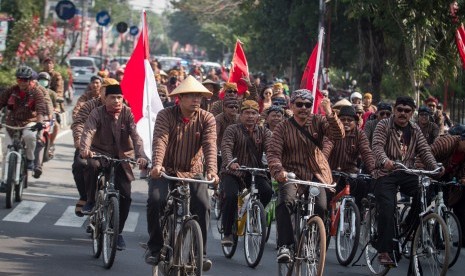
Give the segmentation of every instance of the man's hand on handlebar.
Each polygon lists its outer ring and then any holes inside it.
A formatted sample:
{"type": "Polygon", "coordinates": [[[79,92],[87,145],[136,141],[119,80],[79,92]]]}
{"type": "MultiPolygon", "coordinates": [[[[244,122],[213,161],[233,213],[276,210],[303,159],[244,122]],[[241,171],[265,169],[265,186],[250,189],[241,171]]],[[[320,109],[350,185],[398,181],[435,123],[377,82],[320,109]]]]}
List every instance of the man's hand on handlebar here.
{"type": "Polygon", "coordinates": [[[80,154],[83,159],[91,158],[95,155],[94,154],[92,151],[88,150],[81,150],[80,154]]]}
{"type": "Polygon", "coordinates": [[[145,169],[148,163],[148,161],[144,158],[138,158],[136,161],[136,162],[139,166],[139,168],[140,170],[145,169]]]}
{"type": "Polygon", "coordinates": [[[276,181],[277,181],[281,183],[287,182],[288,180],[288,174],[287,172],[283,170],[284,171],[279,172],[277,176],[276,177],[276,181]]]}
{"type": "Polygon", "coordinates": [[[395,162],[389,159],[387,159],[384,164],[384,169],[389,170],[387,171],[391,171],[395,169],[396,168],[395,163],[395,162]]]}
{"type": "Polygon", "coordinates": [[[240,167],[241,166],[237,163],[232,163],[229,167],[230,170],[238,170],[240,167]]]}
{"type": "Polygon", "coordinates": [[[217,174],[215,173],[207,173],[207,180],[214,180],[214,183],[213,184],[216,189],[219,182],[219,178],[217,174]]]}
{"type": "Polygon", "coordinates": [[[155,166],[154,166],[151,171],[150,174],[152,178],[157,179],[161,177],[161,173],[165,171],[163,167],[159,165],[155,166]]]}

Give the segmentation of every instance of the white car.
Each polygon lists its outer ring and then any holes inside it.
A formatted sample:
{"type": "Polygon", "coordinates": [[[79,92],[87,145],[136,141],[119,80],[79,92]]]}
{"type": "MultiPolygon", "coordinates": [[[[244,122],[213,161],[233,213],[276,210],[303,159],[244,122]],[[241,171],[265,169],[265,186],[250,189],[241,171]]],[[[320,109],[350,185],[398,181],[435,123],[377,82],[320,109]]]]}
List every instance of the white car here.
{"type": "Polygon", "coordinates": [[[71,67],[71,69],[73,73],[73,83],[83,84],[87,84],[90,83],[90,78],[98,73],[98,68],[94,59],[95,58],[89,57],[73,57],[69,58],[69,63],[71,67]]]}

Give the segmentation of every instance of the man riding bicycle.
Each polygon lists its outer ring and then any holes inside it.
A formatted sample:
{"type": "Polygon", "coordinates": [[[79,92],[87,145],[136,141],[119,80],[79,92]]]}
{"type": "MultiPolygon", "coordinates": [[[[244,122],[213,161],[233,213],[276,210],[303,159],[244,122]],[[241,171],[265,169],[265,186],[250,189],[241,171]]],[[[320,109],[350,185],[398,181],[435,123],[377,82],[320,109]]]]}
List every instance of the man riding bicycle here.
{"type": "MultiPolygon", "coordinates": [[[[133,116],[129,107],[124,105],[122,91],[120,85],[110,85],[106,87],[105,104],[93,110],[90,114],[84,126],[80,142],[80,153],[83,158],[88,158],[92,157],[94,152],[106,155],[113,158],[131,158],[135,157],[140,169],[145,168],[147,164],[147,159],[144,153],[142,140],[137,132],[133,116]]],[[[119,229],[117,245],[117,249],[121,250],[125,249],[125,242],[121,234],[128,216],[131,203],[131,182],[135,179],[131,168],[128,163],[123,162],[116,171],[115,180],[116,187],[120,195],[119,199],[120,213],[119,229]]],[[[82,214],[90,213],[94,207],[95,203],[96,184],[99,170],[102,165],[98,160],[89,159],[87,168],[85,172],[85,177],[87,197],[87,201],[82,210],[82,214]]]]}
{"type": "MultiPolygon", "coordinates": [[[[327,160],[322,151],[324,135],[333,140],[343,139],[344,135],[343,127],[337,116],[331,109],[329,99],[323,99],[321,105],[326,115],[312,114],[313,98],[311,91],[304,89],[293,91],[290,101],[294,116],[278,125],[273,132],[273,138],[268,146],[267,157],[271,175],[279,182],[279,196],[276,211],[278,238],[277,244],[280,248],[277,257],[278,262],[289,262],[291,258],[289,247],[294,244],[294,240],[291,216],[299,187],[298,185],[284,185],[287,180],[287,173],[292,172],[296,174],[297,178],[306,181],[316,181],[329,184],[333,181],[330,167],[327,160]]],[[[320,195],[316,201],[316,214],[323,218],[327,208],[327,201],[324,189],[320,189],[320,195]]]]}
{"type": "MultiPolygon", "coordinates": [[[[154,129],[151,179],[149,183],[147,207],[147,216],[148,230],[150,237],[147,244],[148,248],[145,258],[146,263],[153,265],[158,264],[160,252],[163,246],[163,239],[160,221],[160,215],[165,208],[170,182],[161,176],[162,172],[184,178],[191,178],[202,177],[204,166],[202,162],[202,156],[205,160],[206,172],[208,180],[215,179],[218,183],[217,168],[216,122],[212,114],[200,108],[202,97],[208,97],[213,94],[192,76],[188,76],[182,83],[171,92],[169,96],[176,96],[179,100],[179,104],[162,110],[158,113],[154,129]]],[[[204,255],[206,254],[207,231],[210,219],[210,205],[207,185],[190,184],[191,196],[191,208],[192,214],[197,216],[202,234],[204,246],[204,255]]],[[[204,256],[203,270],[208,271],[212,265],[211,261],[204,256]]]]}
{"type": "MultiPolygon", "coordinates": [[[[224,237],[221,242],[224,246],[233,246],[232,228],[237,207],[237,196],[244,186],[250,187],[251,174],[238,170],[241,165],[249,167],[259,168],[263,168],[262,157],[271,138],[271,131],[265,127],[257,125],[259,117],[259,107],[258,103],[252,100],[247,100],[242,102],[240,114],[240,123],[229,126],[225,131],[221,145],[223,161],[223,167],[221,173],[222,187],[224,195],[223,204],[222,222],[224,230],[224,237]],[[237,160],[230,164],[235,157],[237,160]]],[[[258,190],[261,203],[265,206],[270,202],[273,193],[270,181],[265,173],[259,173],[256,177],[256,186],[258,190]]]]}
{"type": "MultiPolygon", "coordinates": [[[[0,95],[0,109],[7,106],[8,110],[6,120],[7,125],[23,127],[24,126],[35,126],[35,129],[39,131],[43,128],[43,124],[44,116],[48,113],[47,105],[44,98],[44,88],[37,84],[37,83],[33,78],[33,69],[27,66],[20,66],[16,72],[17,84],[10,87],[0,95]]],[[[29,170],[34,170],[34,162],[36,155],[35,151],[37,143],[37,133],[29,128],[27,128],[22,131],[22,138],[25,142],[26,148],[26,155],[28,167],[29,170]]]]}
{"type": "Polygon", "coordinates": [[[414,219],[417,215],[415,211],[420,209],[418,180],[418,176],[401,172],[395,172],[395,161],[401,162],[409,168],[414,168],[415,156],[419,156],[427,170],[435,170],[438,166],[429,146],[420,129],[416,124],[409,122],[412,116],[416,106],[414,100],[410,97],[403,96],[397,98],[394,108],[394,116],[390,118],[381,120],[374,131],[372,149],[376,160],[373,175],[376,180],[375,191],[377,206],[379,212],[378,223],[378,234],[377,249],[379,253],[379,262],[384,265],[392,265],[394,262],[389,254],[393,250],[394,226],[394,216],[397,191],[399,186],[401,192],[413,197],[412,208],[403,224],[409,225],[414,222],[414,219]]]}

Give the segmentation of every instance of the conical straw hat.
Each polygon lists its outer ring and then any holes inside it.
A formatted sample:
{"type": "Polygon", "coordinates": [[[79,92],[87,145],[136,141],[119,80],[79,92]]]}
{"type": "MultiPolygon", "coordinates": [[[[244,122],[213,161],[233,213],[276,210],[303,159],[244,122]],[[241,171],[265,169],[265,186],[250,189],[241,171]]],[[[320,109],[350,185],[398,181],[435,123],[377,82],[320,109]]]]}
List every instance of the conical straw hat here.
{"type": "Polygon", "coordinates": [[[170,97],[175,96],[182,94],[193,93],[201,93],[205,97],[209,97],[213,95],[213,93],[211,92],[191,75],[189,75],[186,79],[181,82],[178,87],[175,88],[169,95],[170,97]]]}
{"type": "Polygon", "coordinates": [[[341,100],[335,103],[332,107],[333,108],[339,109],[343,106],[352,106],[352,104],[348,100],[344,98],[344,99],[341,100]]]}

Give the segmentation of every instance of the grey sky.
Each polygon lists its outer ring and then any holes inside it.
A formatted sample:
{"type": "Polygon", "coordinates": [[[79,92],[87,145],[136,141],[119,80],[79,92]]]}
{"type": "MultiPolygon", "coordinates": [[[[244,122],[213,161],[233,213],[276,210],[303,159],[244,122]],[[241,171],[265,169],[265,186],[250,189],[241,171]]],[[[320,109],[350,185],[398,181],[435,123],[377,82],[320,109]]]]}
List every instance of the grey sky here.
{"type": "Polygon", "coordinates": [[[143,9],[150,10],[157,13],[162,13],[165,8],[169,5],[169,0],[130,0],[130,3],[134,9],[141,10],[143,9]]]}

